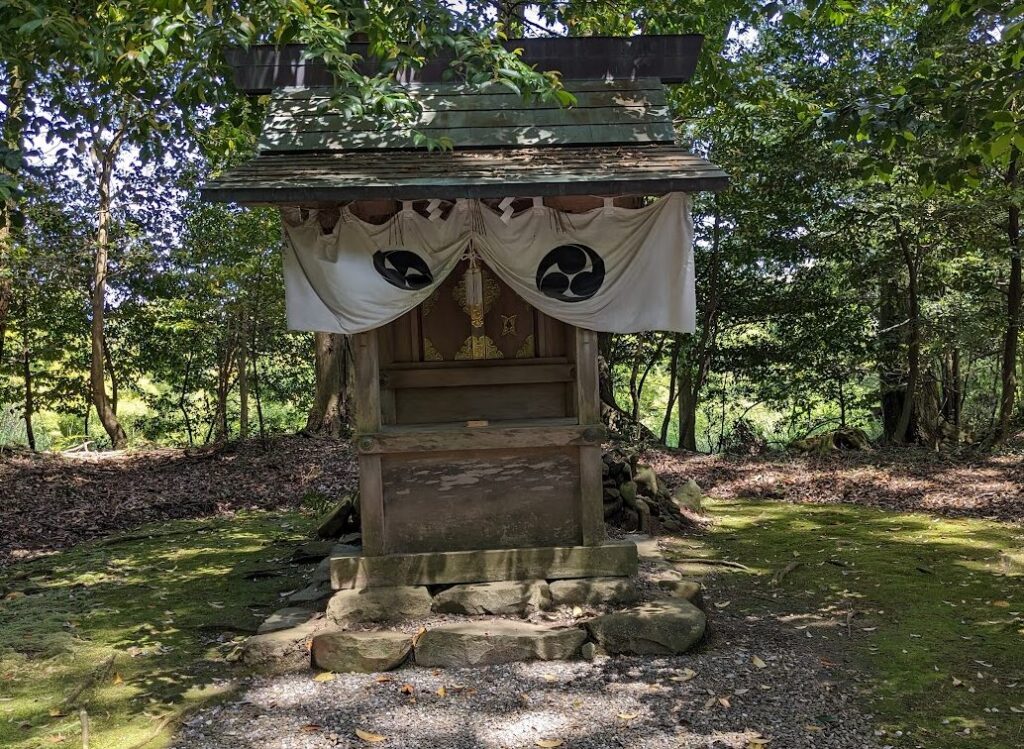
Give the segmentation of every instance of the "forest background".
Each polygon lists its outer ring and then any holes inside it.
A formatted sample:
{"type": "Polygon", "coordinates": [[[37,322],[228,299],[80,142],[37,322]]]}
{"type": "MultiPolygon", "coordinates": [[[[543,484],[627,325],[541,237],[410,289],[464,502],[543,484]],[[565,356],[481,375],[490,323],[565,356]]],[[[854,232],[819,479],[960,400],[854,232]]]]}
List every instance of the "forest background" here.
{"type": "Polygon", "coordinates": [[[401,123],[415,105],[389,85],[394,72],[445,48],[455,53],[455,75],[565,102],[572,83],[536,71],[493,42],[502,35],[704,33],[706,43],[693,81],[670,89],[679,138],[732,175],[728,192],[700,196],[695,204],[698,332],[603,336],[605,415],[631,435],[703,452],[762,452],[841,427],[860,428],[874,441],[946,449],[998,446],[1021,422],[1020,159],[1024,149],[1023,4],[970,0],[933,3],[837,0],[797,3],[594,0],[543,3],[349,2],[342,0],[6,0],[0,20],[0,446],[42,450],[199,444],[300,430],[341,434],[346,431],[348,347],[343,337],[286,331],[276,212],[203,203],[197,193],[204,179],[251,156],[266,102],[233,91],[224,49],[256,42],[303,42],[335,71],[347,107],[401,123]],[[387,65],[377,77],[361,76],[346,44],[364,39],[387,65]]]}

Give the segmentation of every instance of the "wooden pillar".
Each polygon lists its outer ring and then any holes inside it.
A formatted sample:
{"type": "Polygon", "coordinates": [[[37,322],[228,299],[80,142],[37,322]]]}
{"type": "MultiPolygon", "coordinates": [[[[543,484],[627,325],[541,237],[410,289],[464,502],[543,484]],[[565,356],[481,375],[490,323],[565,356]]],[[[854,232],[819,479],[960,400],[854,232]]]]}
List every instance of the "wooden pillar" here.
{"type": "MultiPolygon", "coordinates": [[[[355,368],[356,402],[355,425],[355,438],[358,446],[360,439],[378,433],[381,428],[381,417],[377,330],[353,336],[352,342],[355,368]]],[[[378,556],[383,554],[384,545],[383,490],[381,467],[381,456],[377,454],[359,454],[359,495],[363,551],[365,556],[378,556]]]]}
{"type": "MultiPolygon", "coordinates": [[[[603,489],[601,461],[601,445],[581,445],[579,454],[580,478],[580,511],[582,544],[586,546],[600,545],[606,538],[603,511],[603,489]]],[[[603,434],[603,425],[601,420],[598,373],[598,338],[596,332],[576,327],[576,348],[575,352],[578,420],[580,425],[590,427],[603,434]]]]}

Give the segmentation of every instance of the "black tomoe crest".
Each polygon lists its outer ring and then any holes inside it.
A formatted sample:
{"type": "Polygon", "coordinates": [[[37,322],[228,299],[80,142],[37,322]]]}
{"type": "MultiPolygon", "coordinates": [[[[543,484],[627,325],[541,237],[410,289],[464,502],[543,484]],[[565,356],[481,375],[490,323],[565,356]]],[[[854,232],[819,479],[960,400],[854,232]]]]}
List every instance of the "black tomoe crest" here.
{"type": "Polygon", "coordinates": [[[546,254],[539,264],[536,277],[536,285],[539,291],[549,297],[566,302],[579,302],[593,297],[601,287],[605,278],[605,266],[603,260],[593,249],[581,244],[571,244],[557,247],[546,254]]]}
{"type": "Polygon", "coordinates": [[[396,287],[406,290],[418,290],[429,286],[433,281],[432,273],[424,260],[414,252],[402,249],[376,251],[373,256],[373,265],[377,272],[389,283],[396,287]]]}

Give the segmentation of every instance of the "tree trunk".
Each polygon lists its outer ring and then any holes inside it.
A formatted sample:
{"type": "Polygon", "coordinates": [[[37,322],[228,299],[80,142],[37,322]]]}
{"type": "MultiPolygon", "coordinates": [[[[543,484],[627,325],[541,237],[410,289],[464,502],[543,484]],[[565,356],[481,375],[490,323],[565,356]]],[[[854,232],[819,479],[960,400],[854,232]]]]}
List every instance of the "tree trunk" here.
{"type": "Polygon", "coordinates": [[[27,318],[27,311],[23,329],[23,369],[24,391],[24,416],[27,442],[32,451],[36,451],[36,443],[32,420],[34,408],[33,386],[31,364],[31,352],[27,318]]]}
{"type": "Polygon", "coordinates": [[[679,393],[678,371],[681,346],[681,336],[676,333],[670,355],[670,375],[669,390],[665,413],[662,422],[660,433],[661,442],[667,446],[668,442],[668,432],[674,407],[679,393]]]}
{"type": "Polygon", "coordinates": [[[120,132],[106,149],[94,146],[98,186],[98,209],[91,305],[92,312],[90,378],[93,403],[99,418],[115,449],[123,448],[127,442],[127,437],[107,396],[105,384],[104,348],[105,297],[108,271],[109,233],[111,218],[111,189],[114,163],[117,156],[121,135],[120,132]]]}
{"type": "Polygon", "coordinates": [[[245,316],[243,314],[242,329],[239,337],[238,366],[239,403],[240,408],[239,415],[239,439],[248,439],[249,405],[248,355],[248,342],[246,328],[245,316]]]}
{"type": "Polygon", "coordinates": [[[350,389],[352,360],[350,345],[346,335],[316,332],[315,337],[315,363],[316,389],[314,403],[308,416],[305,432],[340,437],[349,430],[350,389]]]}
{"type": "Polygon", "coordinates": [[[886,442],[896,442],[897,425],[903,406],[903,391],[900,386],[903,380],[903,369],[902,365],[900,323],[901,313],[897,282],[890,274],[886,274],[880,281],[878,322],[879,326],[878,341],[878,362],[880,382],[880,400],[882,415],[883,437],[886,442]]]}
{"type": "Polygon", "coordinates": [[[907,300],[908,304],[907,377],[901,411],[895,426],[894,437],[895,441],[901,443],[910,443],[916,440],[916,426],[913,422],[918,390],[920,382],[920,356],[921,346],[920,323],[920,306],[918,280],[920,261],[920,250],[911,250],[908,239],[903,232],[898,218],[895,222],[897,238],[908,274],[907,300]]]}
{"type": "Polygon", "coordinates": [[[1010,248],[1010,273],[1007,296],[1006,325],[1003,346],[1001,376],[1001,393],[999,401],[999,412],[993,442],[998,443],[1008,436],[1016,398],[1016,368],[1022,298],[1022,261],[1020,243],[1020,204],[1015,191],[1018,181],[1018,164],[1020,152],[1015,146],[1011,153],[1010,163],[1004,181],[1010,189],[1010,202],[1008,210],[1007,236],[1010,248]]]}
{"type": "MultiPolygon", "coordinates": [[[[5,350],[5,340],[13,294],[13,286],[11,262],[14,238],[14,214],[17,209],[16,199],[12,197],[0,202],[0,371],[3,366],[5,350]]],[[[8,69],[9,81],[7,92],[6,110],[0,143],[6,150],[21,151],[25,128],[24,114],[28,88],[28,83],[21,68],[12,64],[8,69]]],[[[15,170],[4,168],[1,170],[16,179],[17,174],[15,170]]]]}
{"type": "Polygon", "coordinates": [[[618,406],[614,391],[614,380],[612,368],[612,351],[613,333],[598,333],[599,373],[599,395],[602,406],[602,414],[607,409],[611,409],[617,412],[621,410],[618,406]]]}

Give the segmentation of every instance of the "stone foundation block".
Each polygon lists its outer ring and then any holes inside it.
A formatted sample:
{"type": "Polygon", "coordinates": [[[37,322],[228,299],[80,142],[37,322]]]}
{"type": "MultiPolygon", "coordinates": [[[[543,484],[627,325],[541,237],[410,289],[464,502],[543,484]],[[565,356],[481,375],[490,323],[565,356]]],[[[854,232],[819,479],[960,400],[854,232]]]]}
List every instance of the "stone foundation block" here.
{"type": "Polygon", "coordinates": [[[359,622],[397,621],[424,617],[430,614],[432,600],[425,586],[397,586],[346,590],[337,592],[330,600],[327,607],[327,618],[335,624],[344,625],[359,622]]]}
{"type": "Polygon", "coordinates": [[[613,654],[658,655],[671,655],[686,652],[702,639],[706,626],[706,615],[686,599],[666,599],[645,604],[629,609],[600,616],[587,622],[586,627],[592,639],[607,652],[613,654]]]}
{"type": "Polygon", "coordinates": [[[353,672],[368,673],[392,670],[402,665],[408,657],[412,649],[412,636],[398,632],[350,632],[333,630],[322,632],[313,638],[311,651],[313,664],[317,667],[335,672],[353,672]]]}
{"type": "Polygon", "coordinates": [[[545,610],[551,607],[552,594],[547,583],[541,579],[529,581],[503,581],[487,583],[456,585],[435,595],[433,599],[433,611],[440,613],[475,615],[525,615],[538,610],[545,610]]]}
{"type": "Polygon", "coordinates": [[[626,577],[598,577],[555,581],[550,584],[551,596],[555,605],[631,604],[636,602],[639,598],[634,579],[626,577]]]}
{"type": "Polygon", "coordinates": [[[534,660],[562,660],[574,658],[587,637],[579,628],[557,628],[512,621],[488,621],[444,625],[429,630],[421,636],[415,647],[415,660],[418,665],[429,667],[468,667],[534,660]]]}

